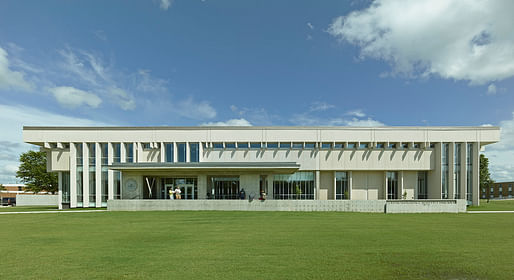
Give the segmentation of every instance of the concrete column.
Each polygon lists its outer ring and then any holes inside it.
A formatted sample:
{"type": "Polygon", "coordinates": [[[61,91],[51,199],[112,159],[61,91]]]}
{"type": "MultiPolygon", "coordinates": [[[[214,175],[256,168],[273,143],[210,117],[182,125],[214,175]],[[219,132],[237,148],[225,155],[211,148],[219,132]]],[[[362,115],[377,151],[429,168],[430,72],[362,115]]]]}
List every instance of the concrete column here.
{"type": "Polygon", "coordinates": [[[460,185],[460,198],[462,199],[466,199],[466,191],[467,175],[466,171],[467,165],[466,161],[467,151],[467,143],[465,142],[461,143],[460,158],[460,180],[461,178],[460,185]]]}
{"type": "Polygon", "coordinates": [[[191,143],[187,142],[185,143],[186,149],[186,162],[190,162],[191,161],[190,158],[190,148],[189,144],[191,143]]]}
{"type": "Polygon", "coordinates": [[[273,200],[273,192],[274,194],[273,185],[273,176],[272,174],[268,174],[266,177],[267,187],[266,199],[269,200],[273,200]]]}
{"type": "Polygon", "coordinates": [[[133,158],[133,162],[135,163],[140,161],[139,157],[138,156],[138,147],[136,142],[131,143],[133,144],[132,148],[133,152],[132,151],[133,158]]]}
{"type": "Polygon", "coordinates": [[[166,160],[165,155],[166,157],[165,148],[165,144],[164,142],[160,142],[160,162],[165,162],[166,160]]]}
{"type": "Polygon", "coordinates": [[[61,209],[62,209],[62,192],[63,194],[62,187],[62,172],[58,172],[58,208],[61,209]]]}
{"type": "Polygon", "coordinates": [[[479,193],[480,177],[479,177],[480,155],[480,142],[476,142],[474,143],[473,144],[473,169],[472,177],[473,175],[472,186],[473,184],[472,191],[472,199],[473,205],[479,206],[480,191],[479,193]]]}
{"type": "Polygon", "coordinates": [[[75,143],[70,143],[70,196],[70,208],[76,208],[77,206],[77,176],[76,178],[77,173],[76,166],[77,168],[76,161],[77,152],[76,148],[75,143]]]}
{"type": "Polygon", "coordinates": [[[384,171],[384,198],[386,201],[388,198],[388,193],[387,188],[388,184],[387,171],[384,171]]]}
{"type": "Polygon", "coordinates": [[[448,194],[448,199],[454,199],[454,193],[455,195],[454,188],[455,188],[454,183],[455,180],[454,175],[454,163],[455,143],[453,142],[449,143],[448,144],[448,194]]]}
{"type": "Polygon", "coordinates": [[[320,170],[316,170],[315,173],[315,185],[314,196],[314,200],[318,200],[319,198],[320,180],[320,170]]]}
{"type": "Polygon", "coordinates": [[[198,195],[198,199],[207,199],[207,176],[205,175],[198,175],[197,179],[198,195]]]}
{"type": "Polygon", "coordinates": [[[178,146],[176,142],[171,143],[173,144],[173,162],[177,162],[178,160],[178,146]]]}
{"type": "Polygon", "coordinates": [[[101,178],[102,166],[101,147],[100,143],[95,143],[95,153],[96,165],[95,170],[96,184],[95,186],[96,190],[95,203],[97,208],[101,207],[101,199],[102,195],[101,186],[102,182],[101,178]]]}
{"type": "Polygon", "coordinates": [[[126,143],[121,142],[120,145],[120,161],[121,163],[125,163],[127,158],[127,153],[128,155],[127,150],[126,143]]]}
{"type": "Polygon", "coordinates": [[[254,196],[254,199],[258,199],[260,196],[260,175],[248,174],[242,174],[244,175],[240,175],[240,189],[244,188],[247,196],[252,195],[254,196]]]}
{"type": "Polygon", "coordinates": [[[88,143],[83,142],[85,143],[82,144],[83,148],[83,206],[84,208],[89,207],[89,148],[88,143]]]}
{"type": "Polygon", "coordinates": [[[143,148],[141,142],[137,142],[136,144],[137,148],[137,162],[146,162],[146,161],[143,157],[143,148]]]}
{"type": "MultiPolygon", "coordinates": [[[[108,171],[108,200],[113,200],[114,198],[114,171],[110,169],[108,171]]],[[[108,165],[111,165],[113,162],[113,156],[114,158],[113,152],[114,154],[113,143],[108,142],[110,143],[107,143],[108,149],[108,165]]]]}

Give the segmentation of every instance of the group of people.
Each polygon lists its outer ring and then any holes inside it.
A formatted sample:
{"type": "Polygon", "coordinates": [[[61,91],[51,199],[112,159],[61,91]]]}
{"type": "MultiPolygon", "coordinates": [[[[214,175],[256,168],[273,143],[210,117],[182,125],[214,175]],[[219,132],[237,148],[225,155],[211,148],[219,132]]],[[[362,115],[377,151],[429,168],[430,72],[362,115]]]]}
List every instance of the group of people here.
{"type": "Polygon", "coordinates": [[[179,187],[177,186],[173,191],[173,188],[170,188],[169,191],[169,195],[171,200],[177,199],[181,199],[181,191],[179,187]]]}

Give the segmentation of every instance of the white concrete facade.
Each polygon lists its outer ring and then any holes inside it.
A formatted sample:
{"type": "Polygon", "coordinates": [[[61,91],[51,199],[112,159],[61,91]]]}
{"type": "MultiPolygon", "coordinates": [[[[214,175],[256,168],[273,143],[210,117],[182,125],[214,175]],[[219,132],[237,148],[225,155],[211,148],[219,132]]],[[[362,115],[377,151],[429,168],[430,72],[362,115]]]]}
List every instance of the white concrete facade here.
{"type": "Polygon", "coordinates": [[[463,199],[474,205],[479,204],[479,153],[484,146],[499,141],[500,131],[498,127],[375,127],[371,128],[341,127],[24,127],[23,134],[25,142],[41,146],[48,154],[48,172],[59,172],[59,207],[105,207],[108,200],[169,199],[168,191],[171,186],[181,188],[185,199],[238,199],[243,188],[247,197],[251,196],[257,199],[264,192],[268,200],[288,199],[311,200],[463,199]]]}

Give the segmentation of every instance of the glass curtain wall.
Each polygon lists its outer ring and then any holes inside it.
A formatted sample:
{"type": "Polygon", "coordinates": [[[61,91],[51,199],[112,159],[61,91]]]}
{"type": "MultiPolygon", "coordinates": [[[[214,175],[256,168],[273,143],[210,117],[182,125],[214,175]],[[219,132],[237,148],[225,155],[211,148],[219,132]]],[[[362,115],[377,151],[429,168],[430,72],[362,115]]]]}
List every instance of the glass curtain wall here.
{"type": "Polygon", "coordinates": [[[467,144],[466,163],[466,174],[467,172],[466,181],[466,198],[469,204],[473,203],[472,202],[473,180],[473,176],[472,172],[473,168],[473,143],[469,143],[467,144]]]}
{"type": "Polygon", "coordinates": [[[345,199],[349,199],[349,193],[348,176],[348,172],[336,172],[336,199],[338,200],[345,199]]]}
{"type": "Polygon", "coordinates": [[[174,147],[173,143],[165,143],[165,158],[166,162],[173,162],[174,152],[174,147]]]}
{"type": "Polygon", "coordinates": [[[291,175],[287,174],[282,174],[274,175],[273,180],[273,199],[289,200],[290,199],[309,200],[313,200],[314,198],[315,183],[314,182],[314,172],[297,172],[291,175]]]}
{"type": "Polygon", "coordinates": [[[189,143],[190,147],[190,162],[199,162],[199,143],[189,143]]]}
{"type": "Polygon", "coordinates": [[[386,173],[387,181],[387,199],[398,199],[398,177],[397,172],[388,172],[386,173]]]}
{"type": "Polygon", "coordinates": [[[76,145],[76,163],[77,167],[76,168],[76,185],[77,203],[77,207],[83,207],[83,143],[74,144],[76,145]]]}
{"type": "Polygon", "coordinates": [[[426,199],[428,198],[427,179],[427,172],[425,171],[419,171],[418,173],[418,177],[417,181],[418,185],[418,199],[426,199]]]}
{"type": "Polygon", "coordinates": [[[95,159],[96,151],[96,147],[95,143],[89,143],[88,145],[89,169],[89,203],[88,207],[95,207],[96,205],[96,157],[95,159]]]}
{"type": "MultiPolygon", "coordinates": [[[[114,193],[113,195],[114,199],[121,199],[121,172],[119,171],[114,171],[113,174],[114,183],[113,190],[114,188],[114,193]]],[[[121,144],[119,143],[113,143],[113,162],[115,163],[119,163],[121,158],[121,144]]]]}
{"type": "Polygon", "coordinates": [[[126,162],[130,163],[134,162],[134,151],[133,147],[134,147],[133,143],[127,143],[125,144],[126,150],[126,162]]]}
{"type": "Polygon", "coordinates": [[[102,143],[100,144],[101,150],[101,204],[102,208],[107,206],[108,192],[108,167],[107,169],[108,161],[108,148],[107,143],[102,143]]]}
{"type": "Polygon", "coordinates": [[[240,186],[239,177],[213,177],[211,178],[213,189],[215,199],[239,199],[240,186]]]}
{"type": "MultiPolygon", "coordinates": [[[[163,199],[170,199],[169,192],[170,188],[174,190],[177,186],[181,191],[181,199],[191,200],[194,199],[198,199],[198,195],[197,178],[195,177],[188,177],[184,178],[162,178],[161,183],[160,195],[156,198],[163,199]]],[[[145,189],[144,187],[143,195],[145,198],[149,196],[147,184],[145,179],[145,189]]]]}
{"type": "Polygon", "coordinates": [[[454,148],[454,180],[453,184],[454,192],[454,199],[459,199],[461,195],[460,196],[460,191],[461,175],[460,177],[461,166],[460,162],[461,158],[460,153],[461,155],[461,144],[459,143],[455,143],[454,148]]]}
{"type": "Polygon", "coordinates": [[[61,179],[62,187],[61,185],[62,197],[62,203],[65,204],[69,204],[70,202],[70,173],[68,172],[61,172],[61,179]]]}
{"type": "Polygon", "coordinates": [[[177,143],[177,148],[178,152],[177,157],[178,155],[178,162],[186,162],[186,143],[177,143]]]}
{"type": "Polygon", "coordinates": [[[444,199],[448,199],[448,190],[449,184],[448,180],[449,176],[449,143],[443,143],[442,146],[441,151],[442,155],[441,157],[442,179],[441,184],[442,182],[441,191],[441,198],[444,199]]]}

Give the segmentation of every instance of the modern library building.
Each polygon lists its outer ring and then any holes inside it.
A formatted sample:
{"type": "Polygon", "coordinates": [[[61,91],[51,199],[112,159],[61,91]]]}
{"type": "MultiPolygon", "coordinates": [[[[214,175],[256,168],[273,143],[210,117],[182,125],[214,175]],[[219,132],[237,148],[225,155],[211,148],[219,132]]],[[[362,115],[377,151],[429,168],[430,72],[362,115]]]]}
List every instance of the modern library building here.
{"type": "Polygon", "coordinates": [[[484,146],[499,141],[500,131],[499,127],[34,127],[23,127],[24,141],[41,147],[47,154],[47,170],[59,174],[59,208],[106,207],[110,200],[143,200],[147,202],[170,199],[171,190],[181,190],[181,200],[239,200],[242,196],[278,200],[386,200],[465,200],[468,204],[479,205],[479,153],[484,146]]]}

